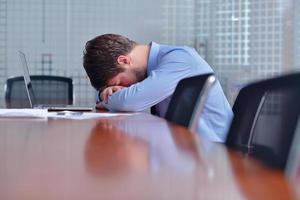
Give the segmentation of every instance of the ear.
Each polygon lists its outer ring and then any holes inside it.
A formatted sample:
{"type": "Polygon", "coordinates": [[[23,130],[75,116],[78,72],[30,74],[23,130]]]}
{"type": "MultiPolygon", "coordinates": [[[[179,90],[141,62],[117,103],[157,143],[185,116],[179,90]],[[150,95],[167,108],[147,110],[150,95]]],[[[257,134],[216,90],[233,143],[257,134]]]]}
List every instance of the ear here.
{"type": "Polygon", "coordinates": [[[130,64],[131,62],[131,60],[129,56],[121,55],[117,58],[117,60],[118,64],[122,65],[126,64],[130,64]]]}

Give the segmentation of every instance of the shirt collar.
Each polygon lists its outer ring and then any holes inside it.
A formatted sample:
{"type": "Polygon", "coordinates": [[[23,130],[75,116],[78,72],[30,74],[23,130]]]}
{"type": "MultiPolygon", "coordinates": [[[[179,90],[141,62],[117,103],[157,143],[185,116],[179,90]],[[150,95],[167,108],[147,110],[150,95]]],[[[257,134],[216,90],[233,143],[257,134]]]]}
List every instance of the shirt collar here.
{"type": "Polygon", "coordinates": [[[150,51],[148,60],[147,73],[148,74],[157,67],[157,62],[158,56],[160,45],[154,42],[151,42],[150,45],[150,51]]]}

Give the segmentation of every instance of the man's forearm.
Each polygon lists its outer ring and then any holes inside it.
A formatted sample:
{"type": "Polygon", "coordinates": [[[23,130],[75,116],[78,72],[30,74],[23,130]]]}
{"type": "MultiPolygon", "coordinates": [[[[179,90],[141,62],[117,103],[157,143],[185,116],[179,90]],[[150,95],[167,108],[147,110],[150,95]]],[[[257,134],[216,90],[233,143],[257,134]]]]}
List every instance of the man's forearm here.
{"type": "Polygon", "coordinates": [[[108,100],[107,102],[103,102],[103,106],[109,110],[114,111],[140,111],[146,109],[144,106],[144,99],[140,101],[138,95],[130,95],[131,91],[127,89],[124,89],[124,90],[113,93],[110,97],[109,95],[108,100]]]}
{"type": "Polygon", "coordinates": [[[108,102],[103,105],[108,109],[112,111],[124,111],[135,112],[142,111],[149,108],[154,105],[155,105],[160,102],[164,99],[168,97],[173,91],[166,91],[169,89],[165,88],[161,88],[161,85],[160,87],[160,91],[156,86],[150,87],[146,87],[146,88],[135,85],[115,93],[108,98],[108,102]]]}

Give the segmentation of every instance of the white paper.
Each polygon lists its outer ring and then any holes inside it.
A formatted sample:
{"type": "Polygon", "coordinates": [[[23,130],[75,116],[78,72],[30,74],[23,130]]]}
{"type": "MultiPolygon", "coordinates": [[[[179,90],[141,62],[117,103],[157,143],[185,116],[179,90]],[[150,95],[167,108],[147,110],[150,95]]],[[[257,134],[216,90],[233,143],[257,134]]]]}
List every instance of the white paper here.
{"type": "Polygon", "coordinates": [[[48,112],[48,117],[51,118],[68,119],[72,119],[79,120],[96,118],[111,117],[126,115],[131,115],[135,113],[102,113],[84,112],[80,112],[66,111],[62,111],[60,112],[48,112]]]}
{"type": "Polygon", "coordinates": [[[70,119],[80,120],[87,119],[98,118],[111,117],[128,115],[132,115],[135,113],[103,113],[83,112],[64,111],[58,112],[48,112],[47,109],[0,109],[0,118],[42,118],[47,119],[47,117],[49,118],[70,119]]]}
{"type": "Polygon", "coordinates": [[[47,109],[0,109],[0,118],[47,118],[48,113],[47,109]]]}

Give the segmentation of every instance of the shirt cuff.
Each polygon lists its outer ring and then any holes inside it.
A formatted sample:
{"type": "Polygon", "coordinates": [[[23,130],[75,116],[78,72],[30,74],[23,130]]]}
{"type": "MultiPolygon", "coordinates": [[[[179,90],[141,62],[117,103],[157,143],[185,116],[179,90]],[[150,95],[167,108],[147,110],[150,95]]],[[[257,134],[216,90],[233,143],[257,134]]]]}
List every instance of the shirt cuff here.
{"type": "Polygon", "coordinates": [[[96,103],[98,103],[102,101],[102,100],[100,96],[101,92],[99,91],[97,91],[96,99],[96,103]]]}

